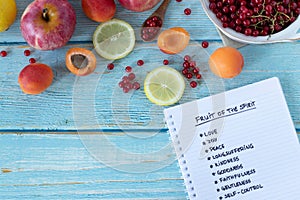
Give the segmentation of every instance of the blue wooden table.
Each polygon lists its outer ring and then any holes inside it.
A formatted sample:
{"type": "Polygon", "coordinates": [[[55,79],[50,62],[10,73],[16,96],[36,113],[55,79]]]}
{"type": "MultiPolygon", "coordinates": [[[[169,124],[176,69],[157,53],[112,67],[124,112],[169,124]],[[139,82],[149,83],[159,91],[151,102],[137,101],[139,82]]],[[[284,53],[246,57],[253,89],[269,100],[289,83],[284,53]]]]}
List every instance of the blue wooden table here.
{"type": "MultiPolygon", "coordinates": [[[[135,50],[125,58],[114,62],[116,68],[111,71],[106,70],[107,61],[99,57],[96,71],[88,77],[76,77],[66,69],[64,57],[67,50],[72,47],[83,47],[93,50],[92,35],[98,23],[91,21],[84,15],[79,0],[70,1],[77,12],[77,26],[71,41],[63,48],[52,51],[40,51],[29,48],[20,33],[20,17],[25,8],[31,1],[27,0],[17,0],[18,12],[17,20],[8,31],[0,33],[0,49],[8,52],[8,56],[0,59],[0,156],[0,199],[126,199],[186,199],[185,189],[168,136],[162,113],[163,107],[153,105],[147,99],[142,88],[135,93],[123,94],[117,84],[125,72],[124,67],[131,64],[141,80],[148,71],[162,64],[162,59],[169,59],[171,67],[179,67],[182,57],[166,55],[158,50],[155,42],[143,43],[138,36],[135,50]],[[22,94],[17,81],[19,72],[28,62],[29,57],[25,57],[23,53],[24,49],[30,49],[33,57],[38,61],[52,66],[55,76],[53,84],[42,94],[33,96],[22,94]],[[143,59],[146,65],[141,68],[134,66],[138,59],[143,59]]],[[[202,71],[203,78],[196,89],[188,88],[179,104],[275,76],[279,77],[296,129],[300,131],[300,69],[300,42],[260,45],[249,45],[239,48],[245,59],[245,65],[241,74],[233,79],[223,80],[216,78],[204,65],[202,71]]],[[[205,61],[213,50],[223,45],[218,33],[203,11],[199,0],[184,0],[180,2],[172,0],[167,11],[164,28],[180,26],[189,31],[192,39],[191,43],[201,54],[200,60],[205,61]],[[204,50],[199,47],[204,39],[210,43],[209,47],[204,50]],[[192,13],[188,16],[184,14],[184,8],[192,8],[192,13]]],[[[138,31],[141,24],[155,9],[141,13],[137,13],[126,10],[117,3],[117,12],[115,17],[127,21],[138,31]]]]}

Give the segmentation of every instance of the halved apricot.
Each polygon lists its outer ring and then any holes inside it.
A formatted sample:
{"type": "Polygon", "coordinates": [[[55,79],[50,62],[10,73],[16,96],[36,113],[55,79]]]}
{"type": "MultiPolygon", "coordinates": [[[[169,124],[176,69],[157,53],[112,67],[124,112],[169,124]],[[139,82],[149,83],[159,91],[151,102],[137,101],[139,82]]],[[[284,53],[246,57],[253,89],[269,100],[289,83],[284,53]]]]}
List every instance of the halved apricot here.
{"type": "Polygon", "coordinates": [[[188,45],[190,40],[190,36],[188,32],[184,28],[180,27],[172,27],[174,28],[167,29],[161,32],[158,37],[157,44],[160,50],[165,53],[170,54],[175,54],[179,53],[185,49],[188,45]]]}
{"type": "Polygon", "coordinates": [[[23,68],[20,73],[18,78],[18,82],[23,92],[27,94],[38,94],[42,92],[48,88],[51,84],[53,79],[53,74],[52,70],[48,65],[40,63],[31,63],[23,68]]]}
{"type": "Polygon", "coordinates": [[[83,76],[87,75],[91,73],[95,70],[96,66],[96,58],[92,51],[82,48],[74,47],[76,48],[70,48],[67,52],[65,58],[66,62],[66,66],[69,70],[69,71],[78,76],[83,76]]]}

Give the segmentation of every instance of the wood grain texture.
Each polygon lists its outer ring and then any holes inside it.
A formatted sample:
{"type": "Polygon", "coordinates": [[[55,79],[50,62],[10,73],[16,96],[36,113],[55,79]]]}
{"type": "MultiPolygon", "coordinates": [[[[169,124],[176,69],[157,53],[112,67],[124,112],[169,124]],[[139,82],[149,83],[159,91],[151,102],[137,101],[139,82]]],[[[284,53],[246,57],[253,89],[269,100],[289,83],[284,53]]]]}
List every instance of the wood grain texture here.
{"type": "MultiPolygon", "coordinates": [[[[222,44],[215,28],[205,15],[198,0],[185,0],[181,2],[172,1],[166,14],[165,28],[181,25],[190,32],[192,40],[190,47],[180,55],[174,56],[166,55],[159,51],[154,42],[145,44],[137,37],[136,49],[127,57],[114,62],[116,68],[112,71],[106,70],[107,61],[99,57],[96,72],[87,77],[75,77],[65,67],[64,57],[67,50],[72,47],[83,47],[93,50],[91,39],[94,31],[98,24],[86,18],[82,11],[79,0],[70,1],[77,12],[77,24],[75,32],[67,46],[53,51],[42,51],[32,50],[32,57],[52,67],[55,75],[54,83],[42,94],[34,96],[22,94],[17,82],[18,74],[28,62],[29,57],[23,56],[23,51],[29,48],[22,37],[19,29],[21,13],[32,0],[17,0],[18,12],[18,19],[8,31],[0,34],[0,49],[8,50],[8,56],[0,59],[0,148],[0,199],[10,200],[69,199],[162,200],[186,200],[185,190],[180,172],[171,149],[162,114],[163,107],[156,106],[150,103],[145,96],[143,89],[126,95],[121,92],[117,85],[122,76],[126,74],[124,70],[125,66],[131,65],[136,73],[139,81],[152,69],[162,64],[162,59],[169,59],[172,67],[180,69],[183,55],[187,53],[194,56],[200,66],[203,77],[197,90],[188,87],[180,103],[182,103],[238,87],[275,76],[279,77],[296,128],[300,131],[300,91],[299,87],[300,73],[299,60],[300,42],[291,43],[260,45],[249,45],[240,49],[245,58],[245,68],[238,77],[228,80],[222,80],[212,75],[207,66],[207,56],[222,44]],[[113,145],[134,155],[141,154],[142,158],[135,160],[135,166],[121,159],[123,164],[113,168],[101,162],[101,155],[109,154],[112,147],[107,143],[101,143],[102,136],[109,140],[113,145]],[[132,168],[142,166],[146,169],[153,167],[153,171],[145,173],[132,173],[132,168]],[[200,48],[200,42],[207,39],[211,45],[205,50],[200,48]],[[136,67],[136,59],[143,59],[146,64],[142,67],[136,67]],[[192,8],[192,15],[186,16],[183,12],[187,7],[192,8]],[[128,169],[127,173],[116,169],[128,169]],[[96,146],[97,142],[104,146],[96,146]],[[164,160],[162,167],[157,169],[161,164],[164,160]]],[[[116,17],[127,21],[139,32],[140,25],[155,9],[141,13],[126,11],[118,3],[116,17]]]]}
{"type": "MultiPolygon", "coordinates": [[[[278,76],[281,81],[296,128],[300,128],[299,101],[299,71],[298,66],[299,58],[297,49],[300,49],[298,42],[292,43],[265,45],[249,45],[240,49],[245,59],[245,66],[242,74],[231,80],[221,80],[212,75],[207,66],[208,55],[222,45],[220,39],[211,23],[203,12],[199,1],[186,1],[180,2],[172,1],[166,15],[165,28],[181,25],[189,31],[192,39],[190,47],[180,55],[172,56],[164,54],[158,49],[155,43],[144,43],[138,38],[135,49],[128,57],[114,62],[116,68],[112,71],[107,71],[106,66],[110,61],[97,57],[97,69],[91,76],[77,78],[66,69],[64,56],[67,50],[72,47],[78,46],[93,49],[91,39],[93,32],[98,24],[88,19],[81,10],[80,1],[71,1],[77,13],[77,24],[75,33],[69,44],[63,48],[52,51],[44,51],[32,50],[32,55],[37,61],[50,65],[54,71],[55,75],[54,82],[48,90],[40,95],[32,96],[23,94],[20,90],[17,81],[18,74],[24,66],[28,64],[29,57],[23,56],[23,51],[28,48],[20,34],[19,25],[20,16],[30,1],[18,0],[18,19],[8,31],[0,34],[1,49],[8,50],[8,57],[1,58],[0,67],[1,90],[0,97],[0,103],[2,120],[0,122],[0,130],[5,131],[61,131],[94,130],[153,129],[157,130],[165,128],[162,113],[163,108],[151,104],[146,98],[142,88],[134,93],[125,95],[121,92],[117,84],[125,73],[124,69],[126,65],[131,65],[138,76],[138,80],[142,83],[145,76],[150,70],[161,65],[163,59],[169,59],[171,66],[180,70],[184,54],[191,54],[200,66],[203,77],[197,89],[187,89],[180,103],[186,102],[274,76],[278,76]],[[205,50],[201,48],[200,44],[203,39],[210,40],[210,47],[205,50]],[[183,14],[183,9],[192,7],[192,13],[189,17],[183,14]],[[146,64],[141,68],[136,67],[137,59],[143,59],[146,64]]],[[[140,24],[153,10],[141,13],[128,11],[118,5],[116,17],[128,21],[138,31],[140,24]]]]}
{"type": "MultiPolygon", "coordinates": [[[[31,134],[20,135],[12,134],[2,134],[0,137],[0,153],[1,157],[0,166],[0,199],[10,200],[21,199],[27,200],[58,199],[108,199],[127,200],[131,199],[140,200],[159,200],[163,199],[170,200],[181,200],[186,199],[185,189],[183,183],[176,161],[159,169],[146,173],[131,173],[121,172],[107,166],[95,159],[90,155],[80,139],[77,135],[65,135],[31,134]]],[[[128,135],[111,133],[106,135],[113,141],[122,141],[120,148],[124,148],[134,153],[134,148],[140,152],[144,150],[151,151],[160,146],[164,146],[167,142],[163,132],[155,141],[155,146],[148,148],[150,143],[148,140],[139,140],[140,144],[133,140],[126,139],[128,135]],[[147,142],[147,149],[143,146],[147,142]]]]}

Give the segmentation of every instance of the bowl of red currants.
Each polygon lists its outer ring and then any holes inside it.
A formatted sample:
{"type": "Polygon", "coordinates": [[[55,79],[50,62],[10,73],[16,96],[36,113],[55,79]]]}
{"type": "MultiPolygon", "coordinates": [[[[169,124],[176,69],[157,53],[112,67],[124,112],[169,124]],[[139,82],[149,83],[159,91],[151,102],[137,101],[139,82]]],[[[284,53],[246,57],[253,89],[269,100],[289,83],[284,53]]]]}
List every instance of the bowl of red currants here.
{"type": "Polygon", "coordinates": [[[249,44],[259,44],[292,41],[300,39],[300,33],[297,33],[300,27],[300,17],[298,17],[300,13],[300,0],[200,0],[203,8],[209,18],[220,31],[230,38],[236,41],[249,44]]]}

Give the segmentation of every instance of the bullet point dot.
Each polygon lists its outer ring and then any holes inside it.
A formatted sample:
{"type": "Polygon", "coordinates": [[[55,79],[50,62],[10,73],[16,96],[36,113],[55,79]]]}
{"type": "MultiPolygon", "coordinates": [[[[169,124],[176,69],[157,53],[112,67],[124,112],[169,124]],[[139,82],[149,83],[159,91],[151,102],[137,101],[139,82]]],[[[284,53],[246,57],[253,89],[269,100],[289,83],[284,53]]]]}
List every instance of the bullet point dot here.
{"type": "Polygon", "coordinates": [[[207,153],[210,151],[206,150],[204,151],[207,153]]]}
{"type": "Polygon", "coordinates": [[[215,184],[218,184],[217,180],[216,182],[215,180],[215,184]]]}
{"type": "Polygon", "coordinates": [[[210,165],[210,168],[213,168],[213,165],[210,165]]]}
{"type": "Polygon", "coordinates": [[[203,134],[200,134],[200,137],[203,137],[203,134]]]}
{"type": "Polygon", "coordinates": [[[207,160],[211,160],[211,157],[208,157],[207,160]]]}
{"type": "Polygon", "coordinates": [[[218,187],[217,192],[220,192],[220,189],[218,187]]]}
{"type": "Polygon", "coordinates": [[[206,145],[206,143],[204,142],[201,144],[206,145]]]}
{"type": "Polygon", "coordinates": [[[213,176],[215,176],[215,173],[212,173],[213,176]]]}

